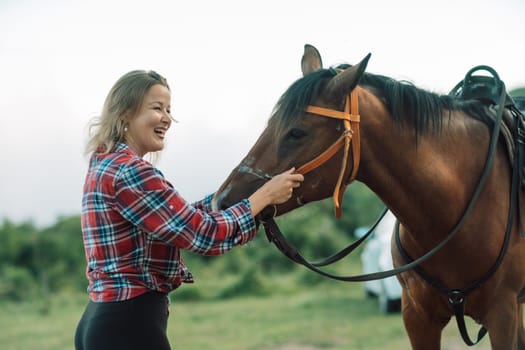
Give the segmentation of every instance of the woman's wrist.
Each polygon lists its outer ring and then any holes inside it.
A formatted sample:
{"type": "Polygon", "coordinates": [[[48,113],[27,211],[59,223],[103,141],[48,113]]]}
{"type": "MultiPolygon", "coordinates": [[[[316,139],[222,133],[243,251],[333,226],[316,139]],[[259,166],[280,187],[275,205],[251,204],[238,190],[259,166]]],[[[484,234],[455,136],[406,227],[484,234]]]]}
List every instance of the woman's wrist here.
{"type": "Polygon", "coordinates": [[[260,213],[263,209],[271,203],[271,202],[268,197],[265,193],[264,189],[260,188],[249,197],[248,199],[250,203],[252,215],[255,216],[260,213]]]}

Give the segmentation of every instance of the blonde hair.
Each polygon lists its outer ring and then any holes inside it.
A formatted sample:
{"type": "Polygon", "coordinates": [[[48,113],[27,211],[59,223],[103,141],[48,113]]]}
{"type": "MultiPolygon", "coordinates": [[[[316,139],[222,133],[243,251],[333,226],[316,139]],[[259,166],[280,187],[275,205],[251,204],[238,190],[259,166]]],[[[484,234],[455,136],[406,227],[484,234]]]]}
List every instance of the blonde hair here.
{"type": "Polygon", "coordinates": [[[110,152],[117,143],[124,141],[124,136],[125,128],[129,120],[136,114],[142,103],[145,95],[150,88],[154,85],[160,84],[170,89],[166,79],[154,71],[134,70],[122,76],[113,86],[106,97],[100,117],[95,118],[91,120],[88,127],[89,137],[84,153],[88,154],[101,149],[103,153],[110,152]]]}

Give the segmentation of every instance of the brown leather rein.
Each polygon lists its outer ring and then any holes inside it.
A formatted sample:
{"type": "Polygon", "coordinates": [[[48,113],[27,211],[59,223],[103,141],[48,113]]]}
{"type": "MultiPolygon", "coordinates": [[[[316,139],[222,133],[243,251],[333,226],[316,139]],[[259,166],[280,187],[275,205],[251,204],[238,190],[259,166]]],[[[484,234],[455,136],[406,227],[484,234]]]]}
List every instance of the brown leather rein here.
{"type": "Polygon", "coordinates": [[[341,136],[329,147],[325,151],[315,158],[298,168],[296,172],[303,175],[319,167],[334,156],[344,146],[344,150],[341,168],[338,180],[334,189],[333,198],[335,209],[335,214],[337,218],[341,218],[342,208],[342,200],[346,188],[356,177],[360,159],[360,131],[359,127],[360,117],[358,109],[358,96],[355,88],[346,98],[345,108],[344,111],[339,111],[311,105],[307,106],[305,111],[316,115],[343,120],[344,130],[341,136]],[[350,147],[352,146],[353,167],[352,172],[348,181],[344,182],[344,175],[346,171],[350,147]]]}

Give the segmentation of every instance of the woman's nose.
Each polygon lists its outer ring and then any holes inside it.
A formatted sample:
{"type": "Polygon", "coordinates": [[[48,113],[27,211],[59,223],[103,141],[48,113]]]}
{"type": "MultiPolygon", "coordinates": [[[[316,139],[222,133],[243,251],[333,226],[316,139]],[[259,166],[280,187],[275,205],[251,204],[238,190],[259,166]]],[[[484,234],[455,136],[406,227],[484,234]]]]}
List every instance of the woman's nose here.
{"type": "Polygon", "coordinates": [[[167,116],[169,124],[174,123],[179,123],[177,122],[179,121],[174,118],[173,117],[170,112],[165,112],[166,117],[167,116]]]}
{"type": "Polygon", "coordinates": [[[170,113],[166,111],[166,112],[163,113],[161,120],[161,122],[167,126],[169,128],[173,122],[177,123],[178,121],[173,118],[170,113]]]}

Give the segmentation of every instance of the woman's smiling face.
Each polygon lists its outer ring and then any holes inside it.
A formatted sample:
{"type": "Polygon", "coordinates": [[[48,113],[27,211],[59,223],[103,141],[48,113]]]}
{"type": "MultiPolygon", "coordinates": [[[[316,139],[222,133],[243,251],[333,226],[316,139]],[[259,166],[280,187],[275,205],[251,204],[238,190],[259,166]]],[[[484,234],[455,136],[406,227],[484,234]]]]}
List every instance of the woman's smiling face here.
{"type": "Polygon", "coordinates": [[[164,147],[164,139],[167,131],[171,125],[172,119],[170,112],[171,94],[168,88],[160,84],[156,84],[151,87],[144,96],[142,103],[135,116],[131,117],[127,125],[127,130],[125,133],[125,141],[128,146],[142,158],[146,153],[161,151],[164,147]]]}

